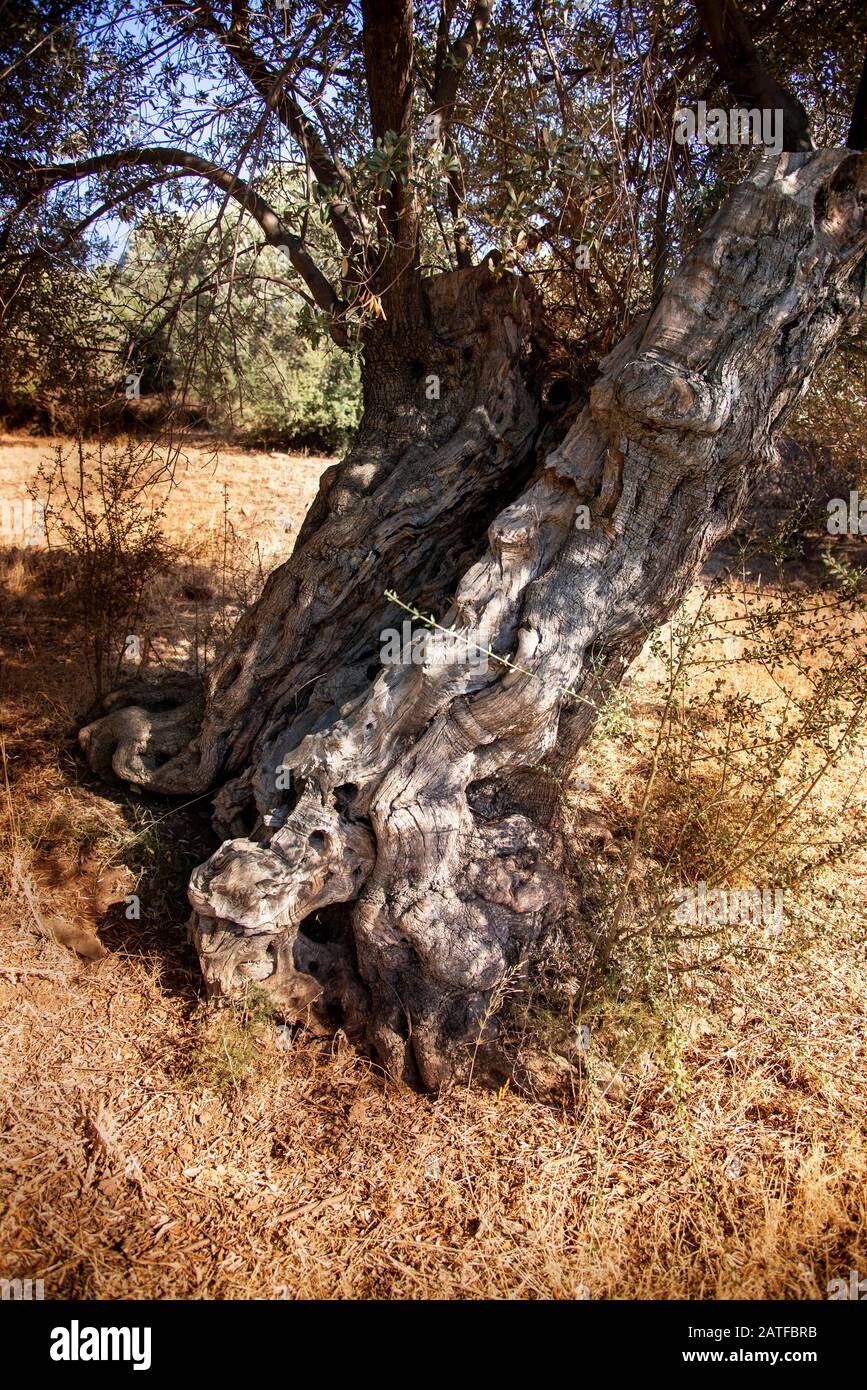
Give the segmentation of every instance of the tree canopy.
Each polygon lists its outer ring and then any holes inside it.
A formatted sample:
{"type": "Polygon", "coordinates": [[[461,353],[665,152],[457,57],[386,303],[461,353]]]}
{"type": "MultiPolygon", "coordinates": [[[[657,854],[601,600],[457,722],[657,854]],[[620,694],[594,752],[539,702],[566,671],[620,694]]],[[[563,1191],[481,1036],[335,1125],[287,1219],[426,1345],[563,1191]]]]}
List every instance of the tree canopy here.
{"type": "MultiPolygon", "coordinates": [[[[208,283],[280,278],[302,308],[301,331],[351,347],[379,320],[397,324],[405,312],[408,269],[427,274],[476,262],[488,254],[527,273],[542,290],[551,326],[573,351],[599,357],[661,288],[676,261],[755,153],[739,144],[679,144],[673,137],[675,111],[684,104],[746,101],[782,107],[788,148],[863,143],[865,23],[860,5],[750,1],[738,10],[731,0],[580,0],[570,5],[541,0],[343,2],[214,0],[78,0],[62,3],[7,4],[0,57],[6,93],[0,124],[3,228],[1,306],[9,327],[38,319],[81,292],[81,274],[104,264],[144,216],[172,242],[172,218],[195,211],[198,242],[208,224],[220,256],[206,258],[208,283]]],[[[139,339],[164,333],[166,316],[206,292],[204,266],[190,258],[150,304],[141,296],[139,339]]]]}

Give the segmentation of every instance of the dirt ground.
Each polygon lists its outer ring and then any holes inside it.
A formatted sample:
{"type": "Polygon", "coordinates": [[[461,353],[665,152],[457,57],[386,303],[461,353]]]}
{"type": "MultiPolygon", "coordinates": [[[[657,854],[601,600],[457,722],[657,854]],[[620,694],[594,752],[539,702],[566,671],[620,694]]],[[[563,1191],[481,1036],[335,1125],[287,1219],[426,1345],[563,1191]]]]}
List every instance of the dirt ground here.
{"type": "MultiPolygon", "coordinates": [[[[315,495],[321,473],[334,460],[320,457],[269,453],[244,454],[224,448],[217,450],[205,440],[179,445],[168,530],[182,542],[219,528],[224,510],[226,489],[232,522],[240,529],[272,540],[300,522],[315,495]]],[[[58,445],[67,457],[75,459],[76,444],[70,439],[47,440],[43,438],[0,433],[0,499],[23,499],[41,464],[58,445]]],[[[21,543],[22,536],[6,530],[0,533],[0,542],[6,545],[21,543]]]]}
{"type": "MultiPolygon", "coordinates": [[[[78,759],[73,734],[92,693],[61,583],[37,555],[3,535],[1,704],[5,776],[0,874],[0,1276],[43,1279],[46,1298],[826,1298],[830,1279],[867,1269],[867,869],[863,841],[867,795],[867,744],[851,740],[807,801],[778,769],[772,791],[788,796],[792,815],[775,817],[773,853],[758,832],[749,843],[753,859],[733,881],[761,883],[770,863],[790,865],[783,935],[696,955],[658,929],[647,902],[674,824],[704,825],[681,810],[678,762],[662,759],[646,828],[635,841],[659,712],[664,653],[648,653],[623,698],[624,731],[612,715],[564,790],[564,819],[575,865],[572,918],[544,963],[542,986],[507,1000],[511,1026],[523,1028],[536,1075],[558,1084],[456,1089],[422,1098],[391,1085],[340,1036],[325,1040],[278,1026],[256,1006],[217,1010],[207,1005],[186,930],[185,875],[213,848],[205,799],[183,807],[97,784],[78,759]],[[592,990],[581,971],[600,954],[596,923],[624,881],[634,843],[632,928],[612,945],[592,990]]],[[[328,460],[224,453],[188,448],[168,501],[167,530],[213,570],[230,520],[238,565],[249,561],[248,539],[263,537],[264,566],[285,554],[328,460]]],[[[714,843],[738,845],[762,759],[756,751],[779,689],[734,640],[735,669],[695,671],[695,707],[672,723],[697,768],[711,746],[728,770],[706,795],[714,843]]],[[[46,441],[0,438],[0,497],[21,497],[48,448],[46,441]]],[[[177,636],[192,623],[188,572],[160,583],[162,659],[188,651],[177,636]]],[[[865,628],[810,591],[812,631],[834,630],[835,651],[866,652],[865,628]]],[[[805,765],[846,726],[846,691],[813,719],[805,765]]],[[[679,866],[714,881],[699,832],[692,851],[682,831],[679,866]]]]}

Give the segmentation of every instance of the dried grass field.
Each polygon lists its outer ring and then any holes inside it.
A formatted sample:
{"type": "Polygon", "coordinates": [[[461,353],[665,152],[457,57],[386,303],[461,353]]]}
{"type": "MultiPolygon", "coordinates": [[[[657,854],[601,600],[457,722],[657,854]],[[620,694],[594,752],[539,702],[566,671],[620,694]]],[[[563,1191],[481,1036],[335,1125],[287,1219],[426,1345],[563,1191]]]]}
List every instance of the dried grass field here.
{"type": "MultiPolygon", "coordinates": [[[[0,1277],[43,1278],[47,1298],[208,1298],[827,1299],[829,1280],[867,1269],[867,854],[867,749],[863,721],[865,610],[828,585],[814,562],[787,565],[785,586],[766,557],[745,567],[732,552],[714,562],[732,581],[719,590],[705,577],[671,628],[653,639],[562,791],[562,819],[570,850],[570,912],[530,983],[516,975],[499,1002],[517,1061],[514,1080],[491,1092],[470,1084],[431,1099],[395,1088],[345,1042],[276,1026],[255,998],[234,1009],[208,1006],[186,932],[185,875],[211,848],[206,799],[183,807],[97,784],[77,757],[73,730],[92,697],[85,658],[69,608],[69,557],[3,537],[0,565],[4,785],[0,850],[0,1277]],[[778,886],[786,902],[782,926],[720,924],[691,932],[671,920],[671,885],[778,886]],[[142,915],[128,921],[123,901],[134,888],[142,915]]],[[[151,663],[201,665],[268,568],[287,551],[328,460],[211,452],[206,445],[185,450],[166,500],[165,529],[178,548],[172,567],[151,581],[144,620],[151,663]]],[[[20,496],[50,448],[47,440],[0,440],[0,496],[20,496]]]]}

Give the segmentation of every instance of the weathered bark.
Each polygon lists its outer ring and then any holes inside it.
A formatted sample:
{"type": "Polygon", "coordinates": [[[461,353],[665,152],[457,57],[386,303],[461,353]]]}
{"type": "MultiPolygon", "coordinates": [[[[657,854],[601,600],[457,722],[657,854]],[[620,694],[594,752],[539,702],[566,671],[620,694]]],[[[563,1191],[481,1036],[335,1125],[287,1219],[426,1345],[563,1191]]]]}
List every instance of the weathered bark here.
{"type": "Polygon", "coordinates": [[[414,360],[397,357],[389,338],[374,338],[365,372],[365,413],[356,443],[344,461],[327,470],[290,560],[271,576],[259,601],[239,622],[229,647],[208,678],[204,699],[183,683],[161,684],[158,711],[140,683],[112,695],[107,717],[83,730],[80,738],[95,769],[154,791],[194,795],[237,773],[218,798],[226,829],[258,790],[261,814],[268,813],[273,793],[274,743],[291,747],[322,719],[368,683],[371,666],[378,666],[379,632],[407,616],[384,596],[392,588],[406,602],[437,607],[484,544],[485,526],[526,480],[542,414],[525,385],[523,367],[532,327],[533,298],[524,283],[482,268],[438,277],[427,285],[428,321],[414,360]]]}
{"type": "Polygon", "coordinates": [[[198,791],[231,773],[216,799],[225,827],[252,793],[258,815],[253,833],[230,839],[192,876],[193,931],[209,986],[226,994],[255,978],[288,1016],[341,1024],[393,1073],[433,1088],[463,1069],[473,1046],[492,1032],[488,1018],[498,984],[539,939],[563,902],[555,798],[539,763],[568,762],[591,729],[601,697],[623,675],[652,627],[674,611],[712,548],[733,529],[778,431],[834,340],[863,302],[867,158],[839,150],[765,158],[713,219],[655,308],[607,359],[586,407],[519,494],[519,478],[532,462],[540,418],[519,369],[528,312],[519,281],[476,271],[444,277],[430,286],[431,318],[447,369],[440,402],[396,402],[371,387],[369,416],[356,451],[329,478],[290,560],[241,624],[208,689],[201,735],[181,753],[170,715],[159,726],[140,708],[118,709],[81,735],[92,756],[144,786],[198,791]],[[380,630],[392,616],[382,595],[390,587],[427,610],[450,591],[455,598],[444,620],[475,640],[482,631],[499,657],[485,673],[459,663],[370,669],[380,630]],[[465,364],[454,324],[485,321],[485,352],[470,338],[465,364]],[[488,506],[487,550],[478,536],[488,506]],[[490,506],[501,487],[508,505],[490,506]]]}

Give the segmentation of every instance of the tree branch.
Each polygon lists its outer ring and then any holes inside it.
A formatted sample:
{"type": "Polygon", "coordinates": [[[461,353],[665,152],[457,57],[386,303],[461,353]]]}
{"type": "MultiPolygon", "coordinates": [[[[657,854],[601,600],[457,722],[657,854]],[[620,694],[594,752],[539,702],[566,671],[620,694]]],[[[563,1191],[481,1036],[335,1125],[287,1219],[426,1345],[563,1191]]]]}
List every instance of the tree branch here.
{"type": "MultiPolygon", "coordinates": [[[[475,7],[468,23],[461,37],[449,45],[450,26],[455,7],[455,0],[450,0],[442,6],[438,29],[432,105],[427,134],[432,141],[442,141],[446,153],[453,159],[458,159],[457,147],[449,134],[459,85],[468,62],[479,46],[493,9],[493,0],[482,0],[475,7]]],[[[465,196],[463,173],[459,170],[456,177],[449,172],[446,176],[448,204],[452,220],[458,267],[467,268],[473,264],[473,254],[463,215],[465,196]]]]}
{"type": "Polygon", "coordinates": [[[413,0],[361,0],[364,64],[373,139],[380,141],[391,131],[402,141],[400,168],[388,177],[378,196],[380,262],[373,281],[394,330],[400,331],[418,322],[421,314],[420,288],[416,277],[419,227],[418,203],[412,177],[413,163],[412,123],[414,84],[414,22],[413,0]],[[397,287],[406,275],[411,277],[410,284],[397,287]]]}
{"type": "Polygon", "coordinates": [[[0,157],[0,173],[19,175],[24,185],[42,193],[59,184],[125,168],[138,167],[175,168],[180,173],[203,178],[229,195],[253,216],[265,233],[266,243],[284,251],[293,267],[307,285],[317,305],[328,314],[331,322],[331,337],[343,348],[347,342],[346,330],[342,318],[346,307],[326,277],[314,262],[301,239],[290,232],[268,202],[244,180],[210,161],[191,152],[171,147],[155,147],[150,149],[127,148],[77,161],[41,167],[9,157],[0,157]]]}
{"type": "Polygon", "coordinates": [[[494,0],[479,0],[462,35],[447,48],[438,41],[438,70],[433,99],[430,129],[434,140],[441,138],[441,131],[450,124],[460,82],[469,61],[478,48],[492,13],[494,0]]]}
{"type": "Polygon", "coordinates": [[[861,151],[867,149],[867,53],[865,58],[852,112],[850,127],[846,141],[847,147],[861,151]]]}
{"type": "Polygon", "coordinates": [[[216,37],[268,107],[286,127],[302,151],[316,180],[325,188],[342,190],[329,199],[329,218],[345,254],[361,254],[366,241],[364,222],[355,204],[350,177],[339,158],[330,154],[315,125],[306,115],[287,84],[298,50],[280,72],[275,72],[259,55],[248,38],[242,16],[243,6],[237,12],[229,30],[223,28],[208,5],[203,3],[188,3],[184,0],[166,0],[166,9],[174,16],[183,14],[192,30],[202,30],[216,37]]]}
{"type": "Polygon", "coordinates": [[[745,22],[734,0],[694,0],[706,35],[721,75],[737,101],[768,110],[781,110],[783,122],[783,149],[787,151],[807,151],[813,148],[807,114],[801,103],[778,83],[763,63],[745,22]]]}

